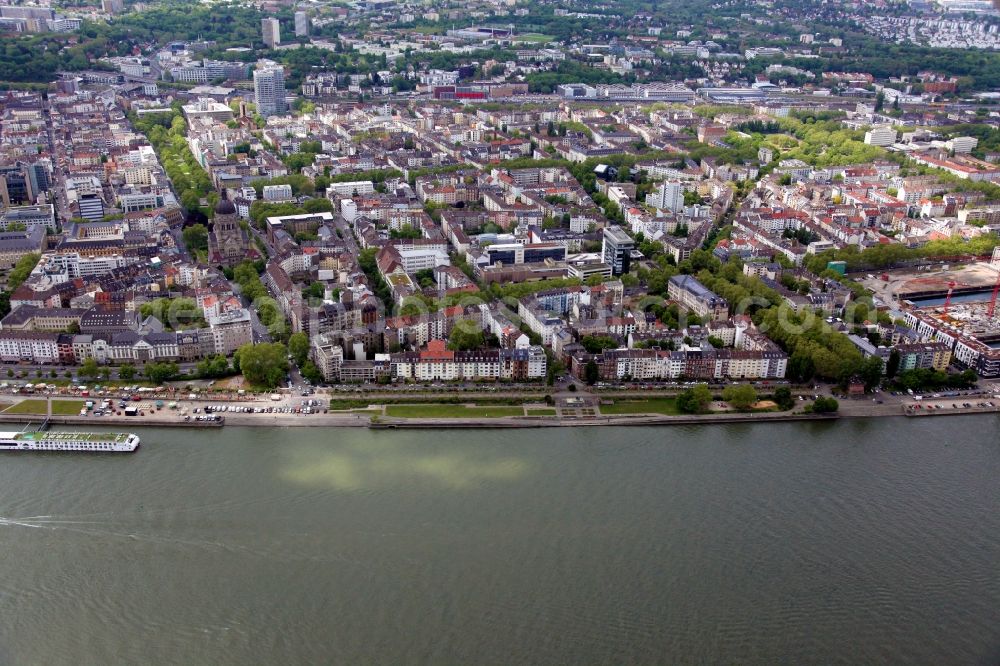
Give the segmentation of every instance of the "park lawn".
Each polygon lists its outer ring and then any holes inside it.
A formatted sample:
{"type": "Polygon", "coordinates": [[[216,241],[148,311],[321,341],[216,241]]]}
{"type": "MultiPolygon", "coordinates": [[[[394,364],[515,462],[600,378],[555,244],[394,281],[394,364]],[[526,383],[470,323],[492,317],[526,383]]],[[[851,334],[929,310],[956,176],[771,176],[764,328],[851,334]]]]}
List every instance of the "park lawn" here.
{"type": "Polygon", "coordinates": [[[557,416],[557,410],[553,408],[527,408],[527,412],[526,412],[528,416],[557,416]]]}
{"type": "Polygon", "coordinates": [[[328,407],[329,411],[333,412],[361,410],[367,410],[370,408],[379,408],[379,404],[365,400],[331,400],[328,407]]]}
{"type": "Polygon", "coordinates": [[[445,30],[441,27],[435,26],[419,26],[419,27],[410,28],[415,32],[427,35],[439,34],[443,34],[445,30]]]}
{"type": "MultiPolygon", "coordinates": [[[[46,399],[26,399],[6,409],[3,413],[8,414],[39,415],[47,415],[46,399]]],[[[86,401],[78,400],[52,400],[52,415],[77,415],[84,407],[86,401]]]]}
{"type": "Polygon", "coordinates": [[[665,398],[659,397],[639,400],[627,400],[616,399],[613,405],[600,404],[600,413],[605,416],[614,415],[653,414],[676,415],[680,414],[675,398],[665,398]]]}
{"type": "Polygon", "coordinates": [[[415,418],[495,418],[515,416],[524,416],[524,410],[523,406],[472,406],[428,403],[428,404],[392,405],[386,406],[386,415],[390,417],[415,418]]]}

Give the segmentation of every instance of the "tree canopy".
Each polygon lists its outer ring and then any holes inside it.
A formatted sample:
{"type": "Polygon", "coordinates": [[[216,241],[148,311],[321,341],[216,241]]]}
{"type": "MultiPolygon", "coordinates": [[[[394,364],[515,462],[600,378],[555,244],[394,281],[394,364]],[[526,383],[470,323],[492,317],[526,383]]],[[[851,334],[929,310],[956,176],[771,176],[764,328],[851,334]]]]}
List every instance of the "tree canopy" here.
{"type": "Polygon", "coordinates": [[[707,409],[713,398],[711,391],[707,384],[698,384],[681,392],[676,399],[676,403],[679,410],[684,413],[695,414],[704,413],[707,409]]]}
{"type": "Polygon", "coordinates": [[[283,343],[265,343],[253,344],[249,343],[240,347],[235,354],[240,370],[246,380],[253,385],[268,388],[274,388],[281,384],[285,377],[288,370],[287,349],[283,343]]]}
{"type": "Polygon", "coordinates": [[[462,320],[456,323],[449,337],[448,345],[448,349],[455,351],[468,351],[482,348],[485,344],[485,338],[483,330],[472,320],[462,320]]]}
{"type": "Polygon", "coordinates": [[[742,411],[749,410],[757,401],[757,393],[753,386],[746,384],[732,384],[725,388],[722,395],[724,401],[728,403],[735,409],[742,411]]]}
{"type": "Polygon", "coordinates": [[[310,348],[310,343],[308,335],[303,332],[296,332],[289,337],[288,344],[288,350],[296,364],[301,367],[307,359],[310,348]]]}
{"type": "Polygon", "coordinates": [[[30,253],[22,257],[18,260],[8,276],[7,282],[8,288],[11,292],[17,289],[29,276],[40,260],[40,253],[30,253]]]}

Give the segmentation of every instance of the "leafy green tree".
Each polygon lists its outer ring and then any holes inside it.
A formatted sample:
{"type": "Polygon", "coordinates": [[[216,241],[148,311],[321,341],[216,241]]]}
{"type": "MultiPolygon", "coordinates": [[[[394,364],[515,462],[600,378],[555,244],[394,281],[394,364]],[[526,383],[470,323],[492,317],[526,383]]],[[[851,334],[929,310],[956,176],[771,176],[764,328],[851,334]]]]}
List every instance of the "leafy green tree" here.
{"type": "Polygon", "coordinates": [[[325,287],[323,283],[318,281],[310,284],[307,288],[303,290],[303,296],[304,296],[316,299],[322,299],[325,294],[325,287]]]}
{"type": "Polygon", "coordinates": [[[30,253],[22,257],[18,260],[8,276],[7,285],[10,292],[15,291],[27,279],[38,263],[40,259],[40,254],[36,253],[30,253]]]}
{"type": "Polygon", "coordinates": [[[216,355],[215,356],[203,359],[199,361],[196,367],[196,371],[199,377],[204,378],[218,378],[227,376],[230,372],[229,362],[224,355],[216,355]]]}
{"type": "Polygon", "coordinates": [[[181,298],[173,299],[167,298],[155,299],[140,306],[140,314],[144,317],[154,317],[162,323],[169,330],[205,326],[204,313],[193,298],[181,298]]]}
{"type": "MultiPolygon", "coordinates": [[[[233,281],[239,285],[244,296],[249,300],[253,302],[268,296],[267,289],[260,280],[256,266],[251,262],[244,262],[234,267],[234,276],[233,281]]],[[[263,313],[260,319],[266,324],[263,313]]]]}
{"type": "Polygon", "coordinates": [[[789,360],[786,368],[788,377],[798,382],[806,382],[812,379],[815,374],[815,365],[811,357],[804,353],[793,353],[789,360]]]}
{"type": "Polygon", "coordinates": [[[774,393],[774,400],[775,402],[781,410],[786,410],[791,409],[794,405],[794,400],[790,388],[783,386],[776,389],[774,393]]]}
{"type": "Polygon", "coordinates": [[[820,414],[825,413],[833,413],[837,412],[839,408],[839,404],[837,400],[831,397],[819,396],[810,406],[812,412],[820,414]]]}
{"type": "Polygon", "coordinates": [[[480,329],[476,323],[471,320],[459,320],[455,325],[449,337],[448,345],[448,349],[455,351],[466,351],[479,349],[485,346],[485,337],[484,332],[480,329]]]}
{"type": "Polygon", "coordinates": [[[751,385],[745,384],[734,384],[726,387],[723,392],[723,400],[730,404],[734,408],[740,411],[745,411],[751,408],[757,401],[757,392],[751,385]]]}
{"type": "Polygon", "coordinates": [[[862,363],[858,373],[865,385],[866,389],[870,390],[879,384],[881,380],[883,369],[883,362],[881,358],[877,357],[868,357],[862,363]]]}
{"type": "Polygon", "coordinates": [[[596,362],[590,359],[584,367],[584,379],[588,385],[592,385],[596,383],[600,377],[600,373],[599,368],[596,362]]]}
{"type": "Polygon", "coordinates": [[[617,349],[619,345],[618,341],[614,338],[609,336],[584,336],[580,342],[587,352],[593,354],[598,354],[607,349],[617,349]]]}
{"type": "Polygon", "coordinates": [[[423,289],[434,287],[436,283],[434,276],[434,269],[423,269],[414,273],[414,279],[423,289]]]}
{"type": "Polygon", "coordinates": [[[319,369],[312,360],[307,359],[301,366],[300,371],[303,377],[314,384],[320,384],[325,380],[319,369]]]}
{"type": "Polygon", "coordinates": [[[191,252],[208,250],[208,232],[206,226],[199,223],[187,227],[182,231],[182,235],[185,245],[191,252]]]}
{"type": "Polygon", "coordinates": [[[200,205],[200,198],[199,193],[193,190],[188,189],[182,190],[181,197],[181,204],[186,210],[191,211],[198,209],[200,205]]]}
{"type": "Polygon", "coordinates": [[[92,379],[98,377],[99,366],[96,360],[92,357],[88,357],[81,363],[77,374],[81,377],[92,379]]]}
{"type": "Polygon", "coordinates": [[[301,367],[307,359],[310,348],[310,342],[306,333],[302,332],[297,332],[290,336],[288,342],[288,349],[296,364],[301,367]]]}
{"type": "Polygon", "coordinates": [[[898,350],[894,349],[893,348],[886,363],[885,375],[890,379],[894,378],[898,372],[901,359],[898,350]]]}
{"type": "Polygon", "coordinates": [[[708,405],[712,402],[713,396],[707,384],[698,384],[693,387],[687,389],[679,394],[676,401],[678,408],[681,412],[694,414],[703,413],[707,410],[708,405]]]}
{"type": "Polygon", "coordinates": [[[153,383],[160,384],[173,378],[179,374],[179,367],[177,363],[169,362],[159,362],[147,364],[144,369],[144,375],[153,383]]]}
{"type": "Polygon", "coordinates": [[[283,343],[271,343],[253,344],[249,343],[240,347],[235,354],[238,359],[239,368],[246,380],[252,384],[269,388],[274,388],[282,382],[288,370],[287,349],[283,343]]]}
{"type": "Polygon", "coordinates": [[[547,360],[547,368],[546,385],[553,386],[556,378],[563,375],[566,371],[565,363],[552,352],[551,349],[545,348],[547,360]]]}
{"type": "Polygon", "coordinates": [[[126,381],[132,380],[136,376],[137,370],[135,366],[131,364],[124,364],[119,367],[118,372],[119,379],[126,381]]]}
{"type": "Polygon", "coordinates": [[[423,235],[420,229],[418,229],[409,224],[403,224],[397,229],[390,229],[390,238],[395,239],[419,239],[423,235]]]}
{"type": "Polygon", "coordinates": [[[943,388],[958,388],[962,389],[974,387],[979,379],[973,370],[967,370],[957,374],[951,374],[931,369],[916,368],[898,373],[896,384],[904,389],[919,390],[935,390],[943,388]]]}

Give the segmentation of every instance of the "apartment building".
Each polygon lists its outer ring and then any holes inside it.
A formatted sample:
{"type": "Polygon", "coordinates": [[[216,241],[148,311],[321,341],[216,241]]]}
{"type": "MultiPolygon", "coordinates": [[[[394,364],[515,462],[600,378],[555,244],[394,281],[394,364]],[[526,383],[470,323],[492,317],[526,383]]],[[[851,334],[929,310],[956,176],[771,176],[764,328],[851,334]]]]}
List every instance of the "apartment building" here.
{"type": "Polygon", "coordinates": [[[250,313],[245,308],[222,313],[209,319],[209,325],[213,339],[214,353],[229,356],[244,344],[253,343],[253,332],[250,313]]]}

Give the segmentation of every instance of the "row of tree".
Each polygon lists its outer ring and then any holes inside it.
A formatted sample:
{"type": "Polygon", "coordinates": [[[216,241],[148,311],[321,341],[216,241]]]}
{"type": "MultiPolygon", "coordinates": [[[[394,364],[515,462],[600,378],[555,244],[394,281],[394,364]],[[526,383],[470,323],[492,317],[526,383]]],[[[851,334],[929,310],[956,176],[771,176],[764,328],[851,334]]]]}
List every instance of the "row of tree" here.
{"type": "Polygon", "coordinates": [[[169,112],[148,115],[140,118],[134,112],[130,112],[129,117],[134,127],[145,134],[156,151],[160,161],[171,181],[183,207],[190,212],[200,208],[201,199],[207,197],[211,205],[215,196],[211,180],[208,174],[191,152],[186,139],[186,123],[181,112],[180,103],[174,103],[169,112]]]}

